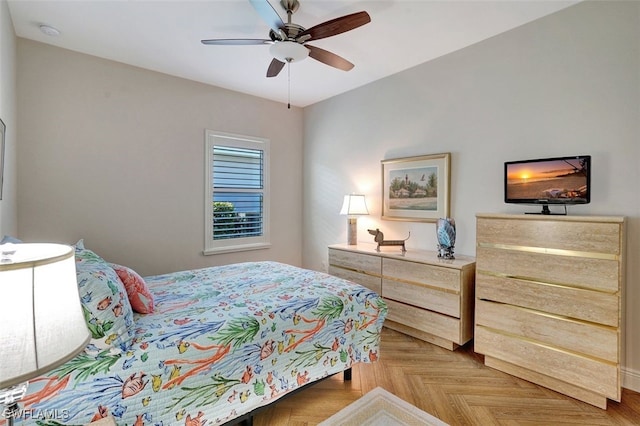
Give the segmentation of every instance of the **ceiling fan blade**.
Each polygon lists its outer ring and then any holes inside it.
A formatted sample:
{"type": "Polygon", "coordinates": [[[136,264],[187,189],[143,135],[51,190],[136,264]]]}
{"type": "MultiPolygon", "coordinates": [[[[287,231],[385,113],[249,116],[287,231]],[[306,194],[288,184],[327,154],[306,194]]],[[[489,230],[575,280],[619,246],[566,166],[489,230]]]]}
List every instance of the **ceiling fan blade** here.
{"type": "Polygon", "coordinates": [[[297,38],[299,39],[304,36],[308,35],[312,36],[307,40],[315,40],[332,36],[354,29],[371,22],[371,19],[367,12],[362,11],[330,20],[312,27],[300,33],[297,38]]]}
{"type": "Polygon", "coordinates": [[[267,0],[248,0],[261,17],[269,26],[276,34],[280,34],[280,30],[284,27],[284,23],[276,11],[267,0]]]}
{"type": "Polygon", "coordinates": [[[312,58],[330,66],[337,68],[344,71],[350,71],[354,66],[354,64],[341,57],[338,55],[323,49],[314,46],[308,45],[304,45],[310,50],[309,55],[312,58]]]}
{"type": "Polygon", "coordinates": [[[282,69],[284,67],[285,63],[278,60],[278,59],[274,58],[270,64],[268,68],[266,76],[269,77],[273,77],[277,76],[282,69]]]}
{"type": "Polygon", "coordinates": [[[211,39],[207,40],[201,40],[202,44],[209,45],[253,45],[272,44],[274,41],[267,39],[211,39]]]}

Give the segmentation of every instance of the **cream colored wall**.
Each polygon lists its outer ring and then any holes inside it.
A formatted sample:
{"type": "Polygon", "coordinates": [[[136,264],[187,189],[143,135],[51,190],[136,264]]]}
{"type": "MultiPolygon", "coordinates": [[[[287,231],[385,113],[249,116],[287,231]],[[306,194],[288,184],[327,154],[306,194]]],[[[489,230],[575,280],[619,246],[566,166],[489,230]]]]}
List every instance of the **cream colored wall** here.
{"type": "Polygon", "coordinates": [[[16,184],[17,112],[15,57],[16,59],[16,38],[6,1],[0,1],[0,117],[6,126],[4,160],[3,187],[2,200],[0,200],[0,239],[5,235],[16,235],[18,226],[17,219],[16,184]]]}
{"type": "Polygon", "coordinates": [[[568,208],[571,215],[623,215],[628,217],[626,291],[626,358],[623,362],[625,386],[640,391],[640,262],[640,194],[638,190],[640,150],[640,8],[639,2],[585,2],[452,54],[306,108],[304,112],[305,133],[304,166],[304,243],[303,266],[326,271],[327,245],[346,242],[346,218],[338,215],[344,193],[359,192],[367,195],[371,215],[358,220],[358,241],[374,241],[365,229],[379,227],[389,239],[401,238],[412,232],[406,248],[436,249],[434,223],[381,221],[381,159],[448,152],[452,153],[451,214],[457,225],[456,253],[475,255],[475,214],[479,212],[512,212],[538,211],[539,207],[506,205],[503,201],[503,162],[511,160],[581,154],[592,154],[592,204],[568,208]]]}
{"type": "Polygon", "coordinates": [[[84,237],[86,245],[110,261],[127,264],[145,275],[242,261],[275,260],[297,265],[301,264],[302,159],[302,112],[298,107],[287,110],[285,105],[18,38],[18,108],[20,136],[18,172],[19,237],[27,241],[41,240],[71,243],[84,237]],[[204,244],[204,148],[205,128],[271,139],[271,221],[272,245],[269,249],[208,256],[201,255],[204,244]]]}

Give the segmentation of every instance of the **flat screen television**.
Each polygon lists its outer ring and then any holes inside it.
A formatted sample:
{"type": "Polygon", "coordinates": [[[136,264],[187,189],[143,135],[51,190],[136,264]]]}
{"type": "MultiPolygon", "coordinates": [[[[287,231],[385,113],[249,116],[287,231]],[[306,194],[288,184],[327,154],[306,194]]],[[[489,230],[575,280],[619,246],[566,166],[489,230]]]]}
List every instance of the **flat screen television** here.
{"type": "Polygon", "coordinates": [[[504,162],[504,197],[505,203],[529,204],[543,206],[542,214],[551,214],[548,205],[564,205],[566,215],[566,205],[585,204],[590,203],[590,187],[591,155],[573,156],[504,162]]]}

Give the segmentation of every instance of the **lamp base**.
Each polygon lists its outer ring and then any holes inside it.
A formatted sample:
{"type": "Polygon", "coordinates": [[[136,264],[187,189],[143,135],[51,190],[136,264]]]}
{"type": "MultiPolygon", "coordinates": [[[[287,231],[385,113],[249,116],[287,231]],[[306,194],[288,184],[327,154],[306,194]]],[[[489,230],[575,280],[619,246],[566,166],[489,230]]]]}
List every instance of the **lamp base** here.
{"type": "Polygon", "coordinates": [[[348,245],[357,245],[357,218],[348,218],[348,245]]]}
{"type": "Polygon", "coordinates": [[[5,405],[3,412],[6,422],[6,426],[14,426],[14,419],[20,414],[18,403],[24,396],[28,388],[28,382],[24,382],[0,391],[0,405],[5,405]]]}

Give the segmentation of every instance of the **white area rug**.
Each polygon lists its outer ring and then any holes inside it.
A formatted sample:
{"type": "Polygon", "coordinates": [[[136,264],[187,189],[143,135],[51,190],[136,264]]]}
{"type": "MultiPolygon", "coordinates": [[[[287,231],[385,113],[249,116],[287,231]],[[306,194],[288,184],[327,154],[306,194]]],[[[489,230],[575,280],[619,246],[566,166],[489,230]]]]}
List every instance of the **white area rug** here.
{"type": "Polygon", "coordinates": [[[448,426],[447,424],[381,388],[377,387],[359,399],[326,420],[319,424],[319,426],[408,426],[448,426]]]}

